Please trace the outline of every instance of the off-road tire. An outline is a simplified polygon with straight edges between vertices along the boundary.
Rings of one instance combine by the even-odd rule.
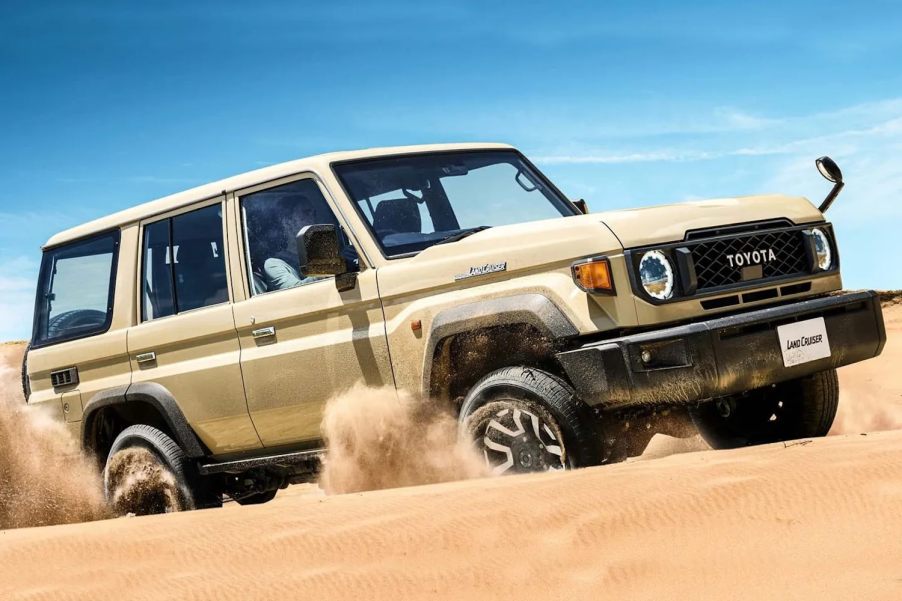
[[[30,349],[30,344],[26,348],[22,363],[21,373],[22,389],[25,402],[27,403],[31,395],[30,382],[28,376],[28,353]]]
[[[481,426],[505,407],[527,412],[537,416],[561,437],[563,444],[563,467],[570,469],[600,464],[602,460],[601,437],[597,419],[590,407],[576,397],[574,390],[567,382],[555,375],[538,369],[519,366],[499,369],[485,376],[470,390],[461,407],[460,420],[463,433],[475,439],[479,439]]]
[[[171,507],[172,511],[184,511],[221,505],[221,499],[206,487],[195,474],[195,467],[178,444],[165,433],[149,425],[141,424],[127,427],[115,439],[108,454],[104,470],[104,488],[107,499],[111,501],[111,495],[108,468],[113,457],[121,451],[137,447],[150,451],[164,468],[172,475],[178,489],[177,507]]]
[[[838,378],[835,370],[829,370],[755,391],[742,396],[715,402],[708,402],[691,409],[690,414],[700,434],[709,445],[716,449],[725,449],[797,439],[825,436],[831,427],[837,411],[839,396]],[[724,416],[725,411],[731,414]]]

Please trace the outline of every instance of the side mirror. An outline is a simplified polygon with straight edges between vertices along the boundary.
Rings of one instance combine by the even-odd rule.
[[[341,291],[353,288],[356,283],[356,273],[348,271],[347,262],[341,253],[341,245],[337,227],[332,224],[316,224],[303,227],[298,233],[296,238],[300,272],[306,276],[335,276],[337,288]]]
[[[823,156],[815,160],[817,169],[824,178],[833,183],[842,183],[843,179],[841,170],[835,162],[828,156]]]
[[[833,203],[844,186],[842,172],[836,163],[829,156],[822,156],[816,160],[816,166],[820,174],[826,179],[834,184],[833,187],[819,207],[819,209],[822,213],[826,212]]]
[[[579,209],[582,214],[589,214],[590,211],[587,203],[584,199],[580,199],[572,202]]]

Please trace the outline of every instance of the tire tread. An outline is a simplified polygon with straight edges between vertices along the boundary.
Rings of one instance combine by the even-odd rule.
[[[565,380],[554,374],[535,368],[523,366],[512,366],[499,369],[488,374],[478,381],[470,391],[461,409],[462,420],[491,399],[490,394],[491,389],[516,388],[524,391],[533,400],[540,400],[558,422],[558,424],[569,438],[570,453],[576,467],[584,467],[601,463],[601,437],[597,427],[595,418],[590,408],[577,398],[573,389]]]
[[[115,453],[134,446],[149,446],[174,474],[182,495],[182,501],[186,509],[194,509],[196,505],[195,492],[189,469],[189,460],[180,446],[168,435],[155,427],[145,424],[137,424],[128,427],[121,431],[114,441],[107,458],[107,464]],[[127,444],[142,441],[145,445]]]

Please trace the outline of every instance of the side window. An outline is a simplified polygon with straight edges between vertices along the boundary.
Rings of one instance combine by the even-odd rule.
[[[227,281],[223,239],[222,207],[218,204],[146,225],[144,232],[142,286],[143,308],[143,317],[145,321],[217,304],[228,302]]]
[[[241,198],[241,208],[245,232],[247,262],[251,279],[251,294],[256,294],[292,288],[325,278],[308,276],[300,272],[296,240],[297,233],[305,226],[316,224],[332,224],[338,226],[337,220],[315,181],[311,179],[303,179],[273,188],[249,194]],[[347,260],[356,266],[357,256],[346,237],[342,233],[343,251]]]
[[[143,267],[142,281],[143,295],[143,315],[144,321],[175,314],[174,297],[172,290],[170,239],[170,220],[166,219],[146,226],[144,230]]]
[[[43,258],[38,289],[32,346],[40,346],[93,335],[104,332],[109,328],[112,316],[115,275],[118,253],[119,235],[118,231],[46,251]]]

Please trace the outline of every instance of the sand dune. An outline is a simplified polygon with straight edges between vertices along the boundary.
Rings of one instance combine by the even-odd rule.
[[[843,399],[834,437],[725,452],[700,451],[568,473],[477,480],[327,497],[312,486],[293,487],[265,506],[228,506],[219,510],[0,532],[0,599],[176,600],[353,599],[834,599],[902,599],[902,429],[902,335],[902,306],[886,311],[891,340],[882,358],[842,370]],[[666,453],[667,441],[656,441],[656,454]],[[692,442],[674,446],[676,450],[693,450]],[[862,430],[893,430],[863,434]]]
[[[703,452],[565,474],[482,480],[328,497],[297,489],[267,505],[4,532],[0,545],[0,599],[172,599],[247,600],[311,598],[400,599],[564,599],[617,598],[668,599],[902,599],[902,465],[902,431],[865,436],[851,435],[786,447],[780,445],[729,452]]]

